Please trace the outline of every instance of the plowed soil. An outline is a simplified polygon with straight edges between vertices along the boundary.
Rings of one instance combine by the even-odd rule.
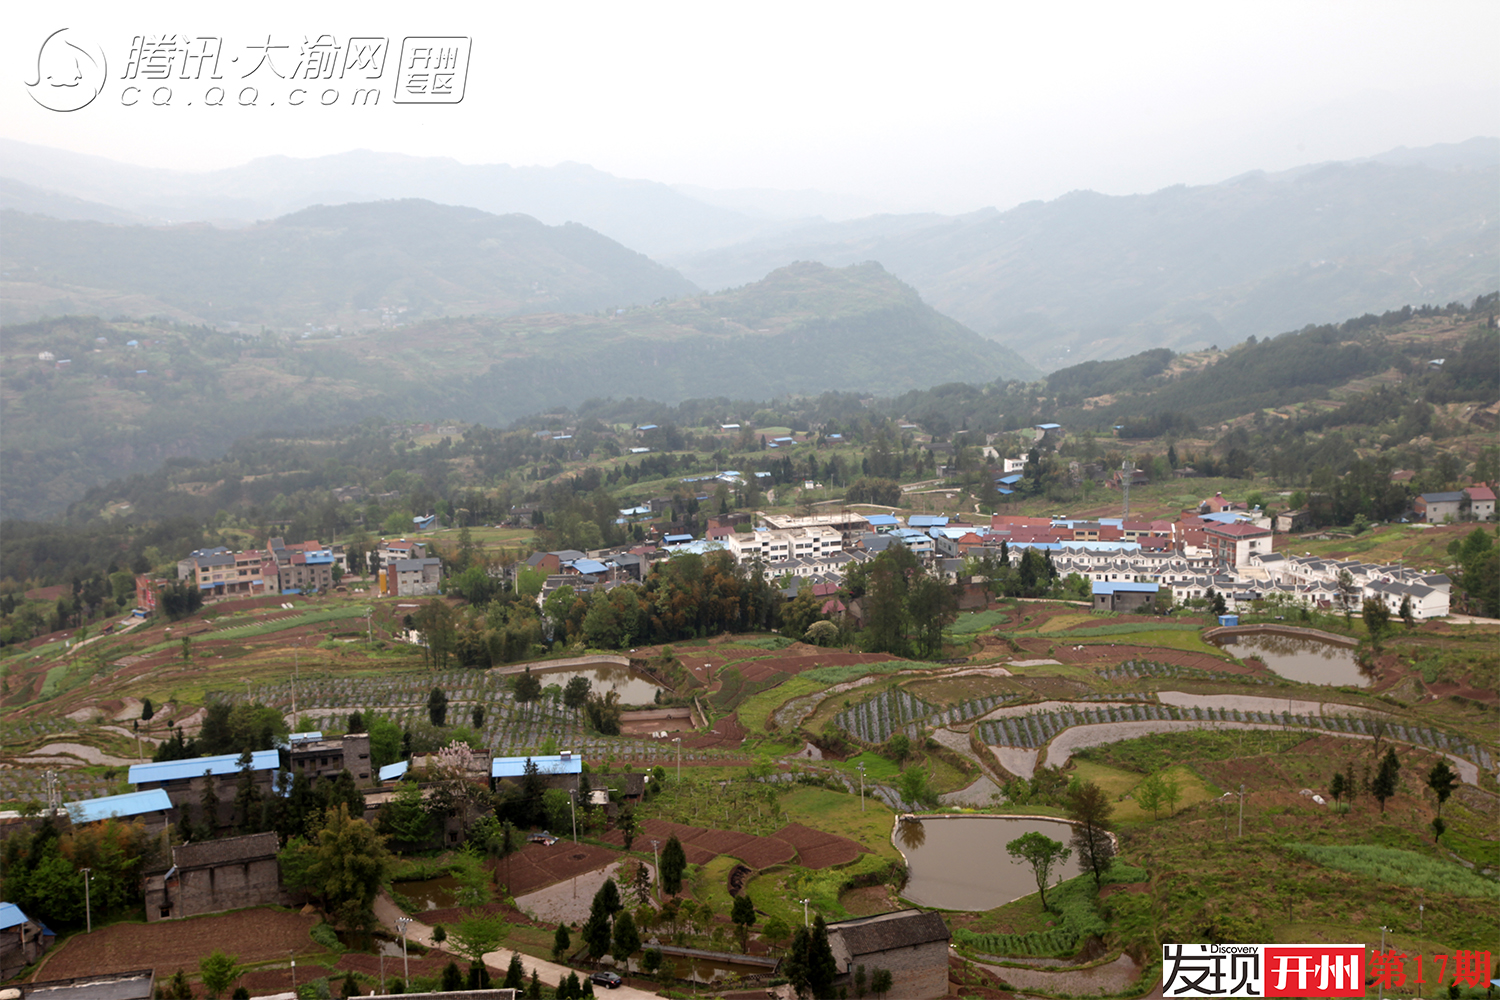
[[[144,924],[128,923],[105,926],[88,935],[75,935],[48,957],[34,979],[41,980],[69,978],[107,970],[155,969],[158,980],[174,974],[179,967],[195,973],[199,960],[218,947],[237,955],[243,964],[287,959],[293,950],[298,954],[321,954],[325,950],[308,936],[319,917],[268,908],[256,908],[229,913]]]
[[[560,840],[551,846],[531,843],[505,860],[490,861],[489,867],[497,872],[502,882],[508,881],[512,896],[519,896],[601,867],[619,859],[619,852],[587,844],[574,844],[569,840]]]
[[[797,824],[790,824],[774,834],[775,839],[785,841],[796,848],[800,864],[809,868],[826,868],[852,861],[865,850],[861,845],[850,839]]]

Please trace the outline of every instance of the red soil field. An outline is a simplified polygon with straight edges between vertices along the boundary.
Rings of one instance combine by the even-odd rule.
[[[853,840],[797,824],[790,824],[775,833],[774,837],[795,846],[801,865],[811,868],[824,868],[854,860],[865,849]]]
[[[76,977],[104,970],[125,970],[154,968],[158,979],[172,975],[179,967],[195,974],[199,960],[218,948],[237,954],[241,962],[262,962],[288,958],[292,949],[298,954],[320,954],[325,951],[308,936],[319,917],[264,907],[228,913],[145,924],[126,923],[97,928],[92,935],[77,935],[52,952],[34,977],[35,981]]]

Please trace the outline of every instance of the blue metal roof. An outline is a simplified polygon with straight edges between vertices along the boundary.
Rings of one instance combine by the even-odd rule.
[[[1035,425],[1036,429],[1051,430],[1060,429],[1061,424],[1053,423],[1044,423],[1042,424]]]
[[[66,808],[75,824],[99,821],[114,817],[127,817],[172,809],[172,804],[165,790],[157,788],[148,790],[67,803]]]
[[[1023,478],[1023,474],[1015,473],[998,478],[994,481],[998,483],[1008,485],[1013,485],[1020,482]]]
[[[399,778],[405,775],[409,767],[409,761],[404,760],[381,767],[378,772],[378,777],[381,782]]]
[[[582,769],[582,757],[574,752],[566,755],[556,755],[524,757],[501,757],[492,759],[491,774],[492,778],[511,778],[524,776],[526,763],[530,761],[535,763],[540,774],[546,775],[579,774]]]
[[[1091,590],[1094,595],[1103,595],[1121,592],[1142,593],[1156,593],[1159,589],[1159,584],[1122,581],[1094,581],[1091,586]]]
[[[570,565],[580,573],[592,575],[607,572],[607,567],[604,563],[589,559],[580,559],[575,561]]]
[[[911,515],[908,519],[908,525],[912,528],[926,528],[947,526],[949,519],[947,516],[928,515]]]
[[[868,521],[872,526],[895,526],[900,524],[899,519],[893,515],[885,514],[875,514],[866,516]]]
[[[675,534],[665,536],[663,540],[666,543],[679,543],[692,541],[694,536],[690,534]]]
[[[26,923],[29,919],[17,905],[12,903],[0,903],[0,930],[6,929]]]
[[[658,425],[652,424],[647,424],[645,425],[639,425],[636,429],[640,431],[652,430],[653,429],[658,429]]]
[[[1015,491],[1006,486],[998,486],[997,491],[1003,495],[1013,495]]]
[[[201,776],[207,770],[217,776],[236,773],[239,769],[238,762],[240,754],[227,754],[189,759],[131,765],[128,774],[128,781],[135,784],[185,779]],[[253,751],[251,769],[255,771],[276,769],[279,765],[279,755],[277,750]]]

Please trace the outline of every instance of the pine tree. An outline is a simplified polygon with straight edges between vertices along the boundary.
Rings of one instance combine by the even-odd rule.
[[[504,988],[521,989],[525,984],[525,975],[520,956],[518,952],[513,951],[502,986]]]
[[[1394,795],[1399,787],[1399,778],[1400,762],[1393,747],[1389,747],[1380,764],[1378,772],[1371,786],[1372,793],[1381,804],[1381,813],[1385,812],[1386,801]]]
[[[682,876],[687,864],[684,850],[678,837],[673,834],[661,851],[660,864],[661,868],[660,879],[664,891],[675,895],[682,890]]]
[[[571,945],[571,938],[568,928],[564,923],[560,922],[555,933],[552,952],[554,961],[559,963],[567,953]]]
[[[448,706],[448,699],[445,693],[438,687],[434,687],[429,694],[427,701],[427,707],[431,724],[438,727],[445,725]]]

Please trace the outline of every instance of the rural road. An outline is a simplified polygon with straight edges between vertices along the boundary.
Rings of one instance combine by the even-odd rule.
[[[587,973],[521,953],[520,957],[528,980],[534,969],[543,984],[555,987],[570,973],[578,973],[581,978],[587,978]],[[387,894],[381,893],[375,900],[374,909],[377,920],[389,933],[396,934],[396,919],[405,915]],[[596,995],[626,1000],[660,1000],[659,994],[621,984],[619,988],[609,990],[600,987]],[[432,927],[414,920],[407,929],[407,939],[431,948],[436,947],[431,937]],[[508,967],[512,953],[511,949],[502,949],[484,955],[485,966],[503,974]]]

